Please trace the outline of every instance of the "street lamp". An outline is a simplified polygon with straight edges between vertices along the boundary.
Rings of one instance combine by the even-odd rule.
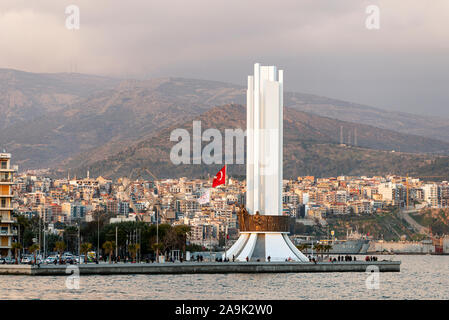
[[[78,256],[79,262],[81,262],[80,253],[80,247],[81,243],[80,238],[81,220],[79,218],[78,225]]]
[[[99,251],[100,249],[99,244],[100,240],[99,233],[99,228],[100,216],[101,216],[105,213],[101,214],[98,210],[97,215],[97,250],[96,254],[97,264],[99,261]]]
[[[96,256],[97,264],[99,261],[99,218],[100,214],[98,212],[97,217],[97,249]]]

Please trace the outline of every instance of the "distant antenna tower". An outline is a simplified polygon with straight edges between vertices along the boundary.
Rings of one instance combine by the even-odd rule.
[[[340,126],[340,143],[342,146],[344,142],[343,139],[343,126]]]
[[[354,145],[357,146],[357,129],[355,126],[354,131]]]

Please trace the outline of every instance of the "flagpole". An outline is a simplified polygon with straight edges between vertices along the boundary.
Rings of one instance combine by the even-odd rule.
[[[227,245],[227,230],[228,232],[227,228],[228,230],[227,226],[227,222],[226,224],[225,227],[225,251],[224,253],[225,259],[224,263],[225,262],[227,257],[226,253]]]
[[[226,185],[227,173],[226,163],[222,169],[220,169],[220,170],[214,178],[212,182],[212,187],[210,190],[223,184]],[[210,257],[211,262],[212,260],[212,255],[211,257],[212,249],[212,232],[213,228],[211,225],[210,240],[209,244],[210,246],[210,253],[209,251]],[[226,257],[226,237],[225,239],[225,259]],[[225,232],[226,234],[227,232],[227,228]],[[220,174],[219,176],[218,178],[218,174]],[[219,230],[216,231],[219,232]]]
[[[227,241],[227,222],[226,220],[225,231],[225,251],[224,253],[225,259],[226,261],[226,257]],[[225,185],[226,187],[227,177],[227,167],[225,163]]]

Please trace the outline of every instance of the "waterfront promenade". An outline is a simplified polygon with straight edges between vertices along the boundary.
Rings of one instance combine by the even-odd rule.
[[[0,275],[26,275],[37,276],[68,275],[74,272],[78,272],[82,275],[102,275],[125,274],[204,274],[245,273],[312,273],[322,272],[326,273],[331,272],[366,272],[368,267],[373,266],[378,267],[379,272],[399,272],[401,261],[371,261],[371,262],[359,261],[355,262],[321,262],[315,263],[281,262],[230,262],[226,263],[208,262],[159,263],[139,263],[133,264],[129,263],[107,264],[55,265],[41,265],[40,267],[28,265],[0,265]]]

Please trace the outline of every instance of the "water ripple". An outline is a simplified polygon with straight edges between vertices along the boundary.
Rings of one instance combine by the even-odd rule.
[[[31,277],[27,276],[0,276],[0,299],[114,299],[216,299],[220,300],[239,299],[427,299],[449,299],[449,256],[395,256],[395,260],[402,260],[401,273],[380,273],[380,290],[367,290],[365,282],[368,274],[362,273],[309,273],[283,274],[218,274],[208,275],[204,274],[172,275],[130,275],[84,276],[80,277],[80,289],[66,289],[66,276]]]

